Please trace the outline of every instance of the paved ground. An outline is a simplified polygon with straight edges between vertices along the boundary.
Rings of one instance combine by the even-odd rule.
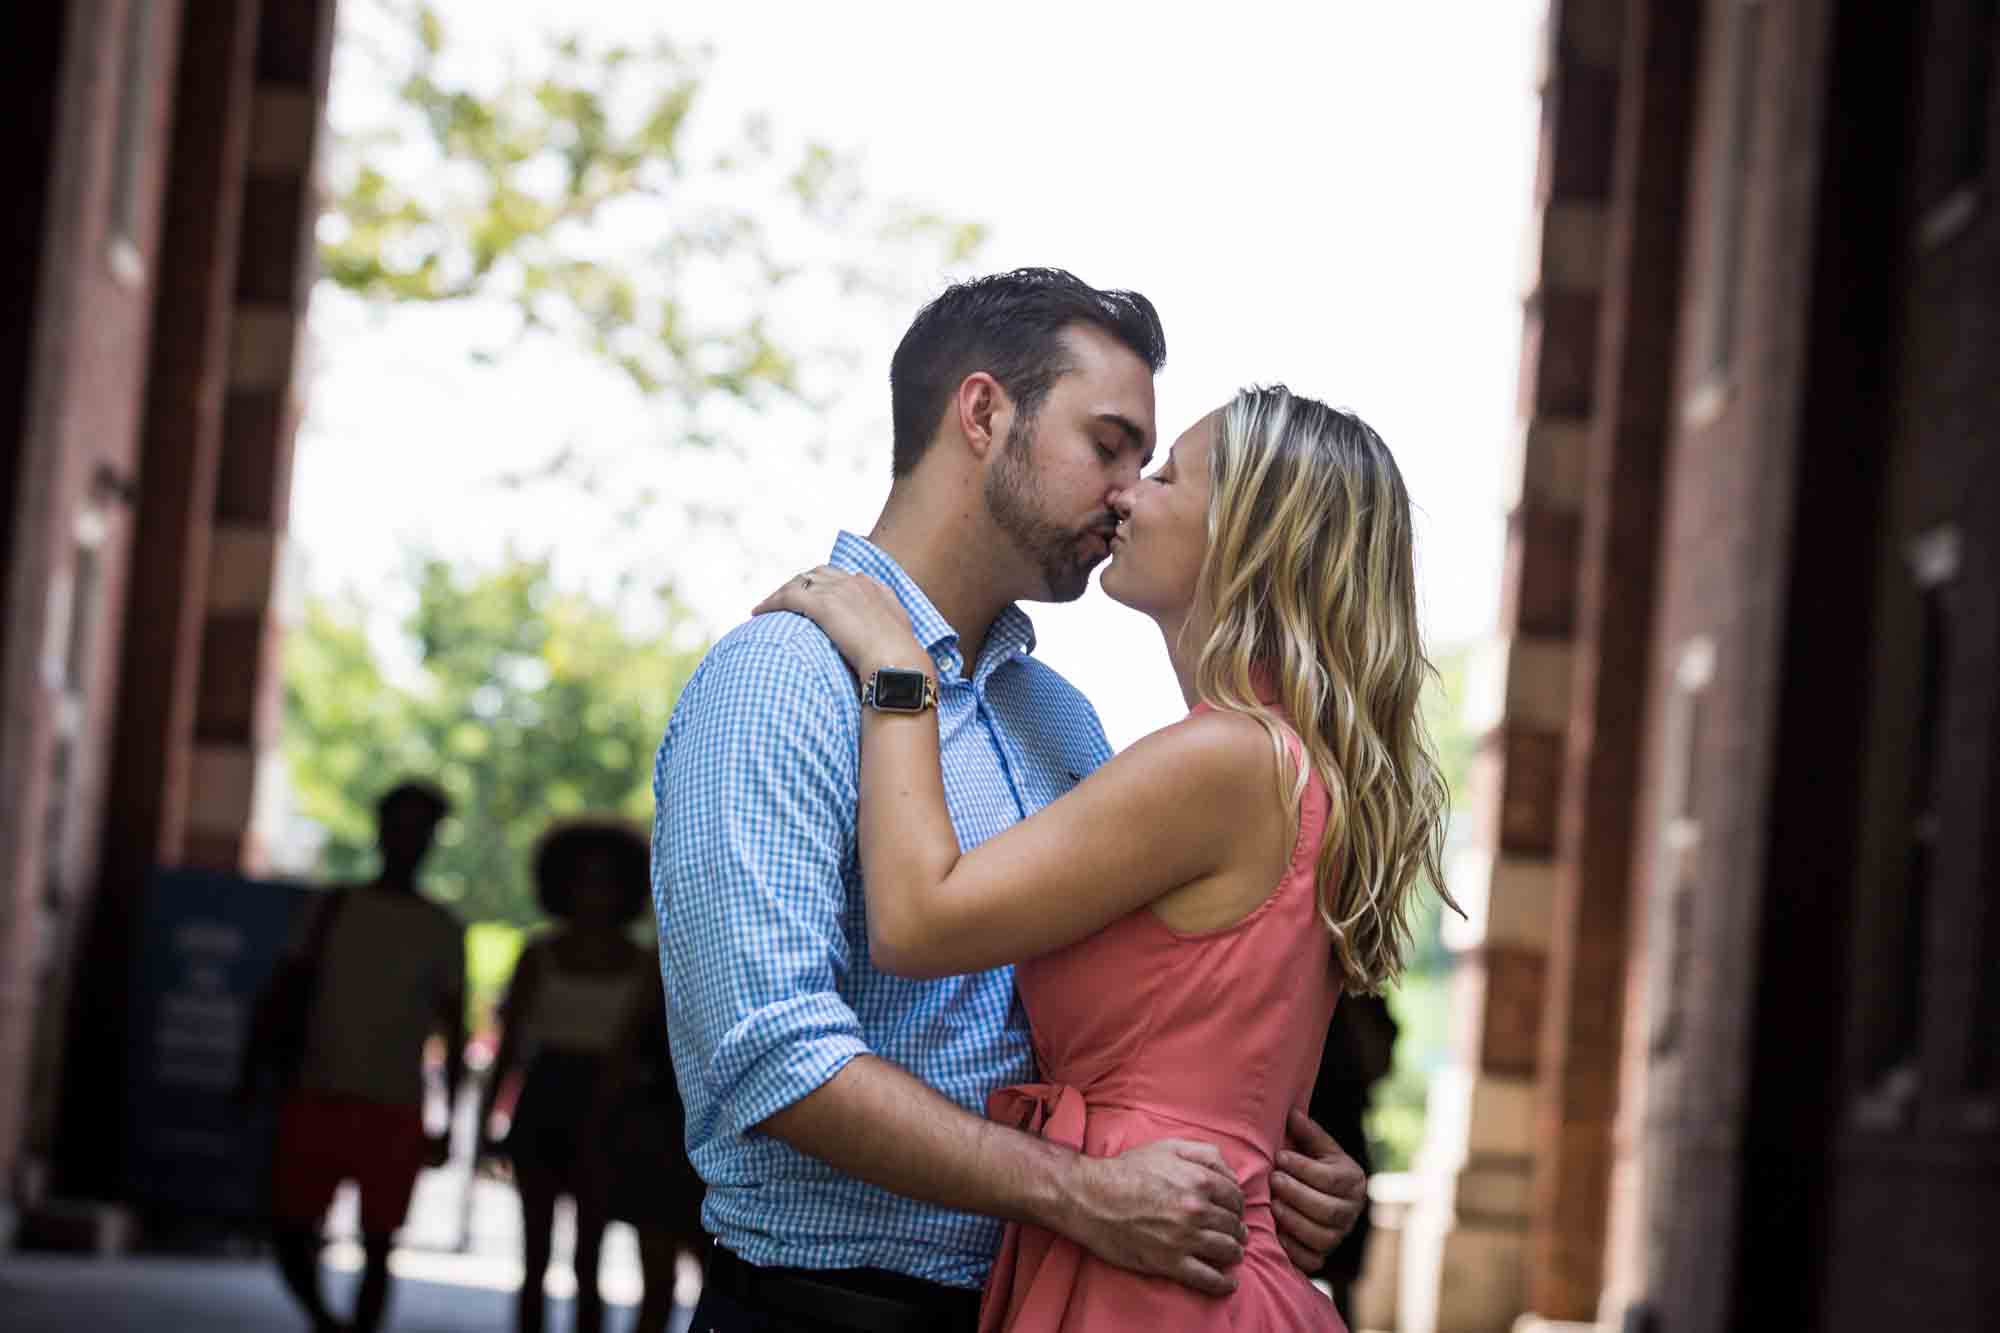
[[[0,1329],[7,1333],[160,1331],[164,1333],[302,1333],[306,1329],[268,1260],[139,1257],[102,1259],[0,1252]],[[462,1160],[422,1175],[391,1268],[396,1278],[387,1326],[399,1333],[451,1333],[511,1330],[513,1295],[521,1280],[518,1200],[509,1184],[472,1175]],[[615,1224],[606,1236],[599,1283],[611,1308],[607,1333],[624,1333],[642,1291],[636,1243],[630,1228]],[[349,1308],[360,1262],[354,1192],[343,1188],[327,1221],[330,1244],[323,1257],[329,1298],[337,1313]],[[549,1333],[568,1333],[575,1282],[570,1265],[573,1231],[566,1206],[557,1214],[554,1261],[544,1288],[552,1300]],[[675,1329],[683,1329],[699,1289],[698,1268],[685,1259],[676,1295],[685,1303]]]
[[[302,1333],[306,1329],[269,1264],[243,1260],[103,1259],[13,1254],[0,1256],[0,1326],[12,1333],[126,1332],[203,1333]],[[512,1327],[512,1293],[519,1269],[476,1256],[441,1255],[405,1249],[391,1260],[397,1277],[387,1326],[399,1333],[499,1333]],[[353,1272],[332,1272],[327,1286],[336,1310],[345,1309],[352,1296]],[[630,1305],[613,1304],[607,1333],[623,1333],[633,1319]],[[566,1333],[571,1323],[567,1300],[553,1307],[549,1333]],[[349,1267],[356,1257],[336,1246],[329,1254],[329,1268]],[[675,1329],[685,1329],[688,1312],[682,1311]]]

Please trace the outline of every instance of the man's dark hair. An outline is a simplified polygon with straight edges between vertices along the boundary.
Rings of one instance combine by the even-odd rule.
[[[1060,268],[1025,268],[952,285],[919,312],[892,358],[893,476],[906,476],[923,456],[951,399],[966,376],[981,371],[991,374],[1014,402],[1019,426],[1031,425],[1052,383],[1072,368],[1060,335],[1066,327],[1079,323],[1093,325],[1116,337],[1156,374],[1165,361],[1165,335],[1157,312],[1147,297],[1129,290],[1099,290]]]
[[[432,783],[419,779],[407,779],[397,783],[380,797],[376,805],[378,819],[386,819],[394,808],[405,803],[425,811],[433,823],[440,822],[449,814],[451,807],[449,800],[441,789]]]

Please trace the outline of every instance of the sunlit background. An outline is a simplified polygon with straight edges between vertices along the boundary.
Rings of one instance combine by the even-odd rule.
[[[284,782],[265,796],[282,853],[299,872],[359,874],[371,855],[367,799],[401,771],[434,772],[459,803],[433,887],[474,919],[475,1005],[490,1005],[534,916],[525,854],[549,816],[608,805],[647,816],[649,752],[691,660],[772,585],[822,558],[839,528],[867,531],[888,487],[888,357],[915,308],[955,277],[1045,263],[1151,296],[1169,330],[1158,417],[1166,440],[1244,383],[1278,381],[1361,412],[1392,443],[1418,506],[1423,624],[1443,673],[1429,711],[1462,783],[1467,748],[1456,709],[1468,644],[1491,626],[1497,594],[1535,120],[1536,2],[1444,7],[1368,4],[1200,8],[1027,4],[993,17],[922,6],[709,5],[677,17],[617,3],[440,3],[417,25],[401,9],[362,0],[345,7],[330,100],[334,208],[319,226],[327,267],[311,310],[310,378],[296,464]],[[1041,654],[1085,690],[1122,747],[1183,709],[1152,623],[1111,603],[1093,587],[1077,604],[1033,608]],[[1429,918],[1422,964],[1398,1001],[1407,1035],[1376,1120],[1389,1166],[1406,1165],[1421,1135],[1422,1071],[1442,1053],[1442,959]],[[666,317],[716,340],[677,366],[649,365],[648,333]],[[473,214],[487,251],[453,243]],[[620,147],[643,145],[654,161],[629,170]]]
[[[375,875],[373,801],[400,778],[434,779],[454,805],[421,887],[466,922],[475,1071],[494,1069],[497,997],[542,917],[529,869],[538,837],[579,811],[649,821],[651,759],[687,674],[760,595],[872,521],[888,487],[888,357],[915,310],[957,277],[1050,263],[1154,299],[1169,332],[1158,423],[1167,439],[1244,383],[1278,380],[1360,412],[1395,449],[1417,506],[1421,616],[1439,676],[1424,705],[1455,793],[1449,883],[1466,916],[1426,915],[1391,1007],[1400,1029],[1366,1127],[1375,1228],[1353,1296],[1358,1327],[1407,1333],[1949,1329],[1990,1324],[2000,1131],[2000,914],[1992,909],[2000,338],[2000,9],[1990,0],[1570,0],[1176,6],[664,5],[594,0],[58,0],[11,7],[0,139],[21,164],[0,203],[14,245],[0,291],[0,1303],[11,1328],[273,1326],[286,1299],[259,1242],[274,1106],[231,1097],[279,955],[322,890]],[[432,1083],[433,1129],[453,1128],[447,1166],[425,1172],[397,1249],[399,1323],[493,1327],[525,1274],[515,1193],[480,1167],[477,1106]],[[1083,688],[1123,746],[1182,710],[1152,628],[1097,595],[1034,609],[1040,654]],[[615,1304],[641,1291],[631,1229],[616,1227],[603,1271]],[[343,1285],[360,1260],[351,1199],[335,1207],[325,1262]],[[549,1292],[582,1292],[561,1241]],[[1333,1075],[1373,1064],[1334,1042]]]

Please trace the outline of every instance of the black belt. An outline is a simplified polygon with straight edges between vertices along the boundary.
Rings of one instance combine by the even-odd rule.
[[[809,1322],[867,1333],[956,1333],[977,1328],[980,1294],[878,1269],[830,1269],[764,1268],[749,1264],[719,1244],[712,1246],[704,1277],[705,1285],[745,1305]]]

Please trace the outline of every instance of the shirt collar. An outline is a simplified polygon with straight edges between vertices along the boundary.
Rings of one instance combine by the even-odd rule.
[[[866,539],[843,529],[838,535],[829,562],[836,567],[869,574],[892,589],[910,616],[915,635],[930,653],[941,672],[965,675],[958,634],[919,586],[890,554]],[[1008,604],[995,619],[986,639],[975,675],[983,678],[1012,657],[1032,652],[1037,639],[1031,620],[1016,604]]]

